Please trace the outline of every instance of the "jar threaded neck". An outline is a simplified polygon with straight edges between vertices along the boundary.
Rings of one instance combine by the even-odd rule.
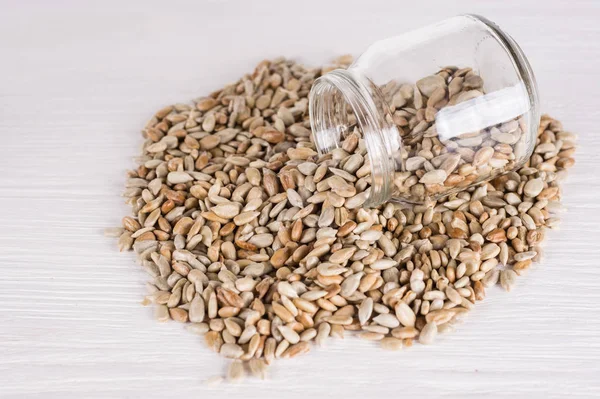
[[[396,168],[395,162],[392,156],[392,147],[399,147],[400,136],[395,126],[387,121],[385,111],[381,108],[387,106],[376,90],[374,85],[365,77],[355,71],[338,69],[322,76],[314,82],[309,98],[309,105],[311,125],[315,144],[320,154],[325,154],[336,148],[340,148],[342,139],[354,127],[349,125],[347,111],[348,107],[356,118],[356,122],[363,135],[371,168],[371,184],[369,197],[365,205],[369,207],[377,206],[391,199],[391,189]]]

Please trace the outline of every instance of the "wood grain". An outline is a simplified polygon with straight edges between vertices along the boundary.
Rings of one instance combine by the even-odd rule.
[[[34,1],[24,2],[0,0],[0,133],[1,140],[0,193],[0,398],[190,397],[327,397],[510,397],[579,398],[600,396],[600,268],[597,261],[600,238],[600,148],[598,83],[600,79],[600,3],[594,0],[548,1],[460,1],[392,2],[376,0],[277,2],[273,1],[117,2]],[[371,344],[351,339],[335,342],[304,357],[276,363],[269,382],[250,381],[234,386],[205,387],[201,381],[225,370],[224,360],[205,349],[200,340],[172,322],[161,326],[152,319],[151,310],[140,305],[145,277],[130,254],[117,254],[114,241],[102,237],[102,228],[117,225],[127,209],[120,197],[125,173],[141,143],[139,129],[156,108],[206,93],[246,73],[261,59],[284,54],[312,64],[322,63],[332,55],[364,50],[370,42],[462,12],[479,13],[497,22],[515,37],[529,56],[537,75],[545,111],[562,120],[567,128],[581,135],[577,163],[564,189],[565,214],[561,230],[549,233],[545,263],[535,266],[510,295],[494,289],[457,332],[443,336],[436,345],[387,354]]]

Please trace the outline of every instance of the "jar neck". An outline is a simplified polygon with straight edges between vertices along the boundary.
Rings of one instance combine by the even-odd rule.
[[[371,168],[371,184],[369,197],[365,206],[373,207],[381,204],[391,199],[393,179],[396,168],[394,154],[400,152],[401,148],[400,134],[394,124],[389,122],[391,118],[387,104],[376,86],[371,81],[358,71],[351,68],[347,70],[338,69],[320,77],[314,82],[309,99],[310,119],[315,145],[321,155],[340,147],[345,136],[353,130],[354,126],[349,124],[347,110],[351,110],[356,119],[356,123],[363,135]]]

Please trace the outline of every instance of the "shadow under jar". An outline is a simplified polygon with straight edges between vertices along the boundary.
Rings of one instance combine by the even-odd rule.
[[[320,154],[332,153],[332,159],[362,158],[363,165],[354,173],[368,183],[365,206],[377,206],[388,201],[421,204],[438,199],[522,166],[529,158],[534,148],[539,122],[539,106],[535,78],[526,57],[514,40],[493,23],[479,16],[463,15],[405,34],[376,42],[346,70],[340,69],[329,72],[315,81],[309,97],[310,118],[316,146]]]

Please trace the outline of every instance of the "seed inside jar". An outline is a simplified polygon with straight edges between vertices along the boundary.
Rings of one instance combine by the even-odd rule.
[[[385,149],[397,163],[390,195],[392,199],[418,204],[460,191],[474,184],[494,177],[512,169],[526,161],[529,136],[528,131],[529,127],[527,109],[524,114],[507,118],[495,115],[494,109],[504,106],[504,104],[493,105],[495,101],[500,101],[497,96],[488,96],[484,88],[484,80],[470,68],[445,67],[433,75],[424,77],[415,83],[391,81],[379,88],[377,96],[390,107],[381,106],[388,113],[388,122],[394,124],[401,140],[390,139]],[[368,159],[366,152],[361,149],[360,141],[364,136],[352,110],[348,107],[346,118],[347,122],[346,130],[360,145],[352,147]],[[482,112],[482,104],[486,104],[487,114],[478,122],[464,121],[473,118],[473,112]],[[371,178],[369,167],[365,167],[363,176],[368,182]],[[397,133],[388,131],[389,136]],[[347,151],[351,146],[342,147]],[[468,130],[474,124],[476,128]]]

